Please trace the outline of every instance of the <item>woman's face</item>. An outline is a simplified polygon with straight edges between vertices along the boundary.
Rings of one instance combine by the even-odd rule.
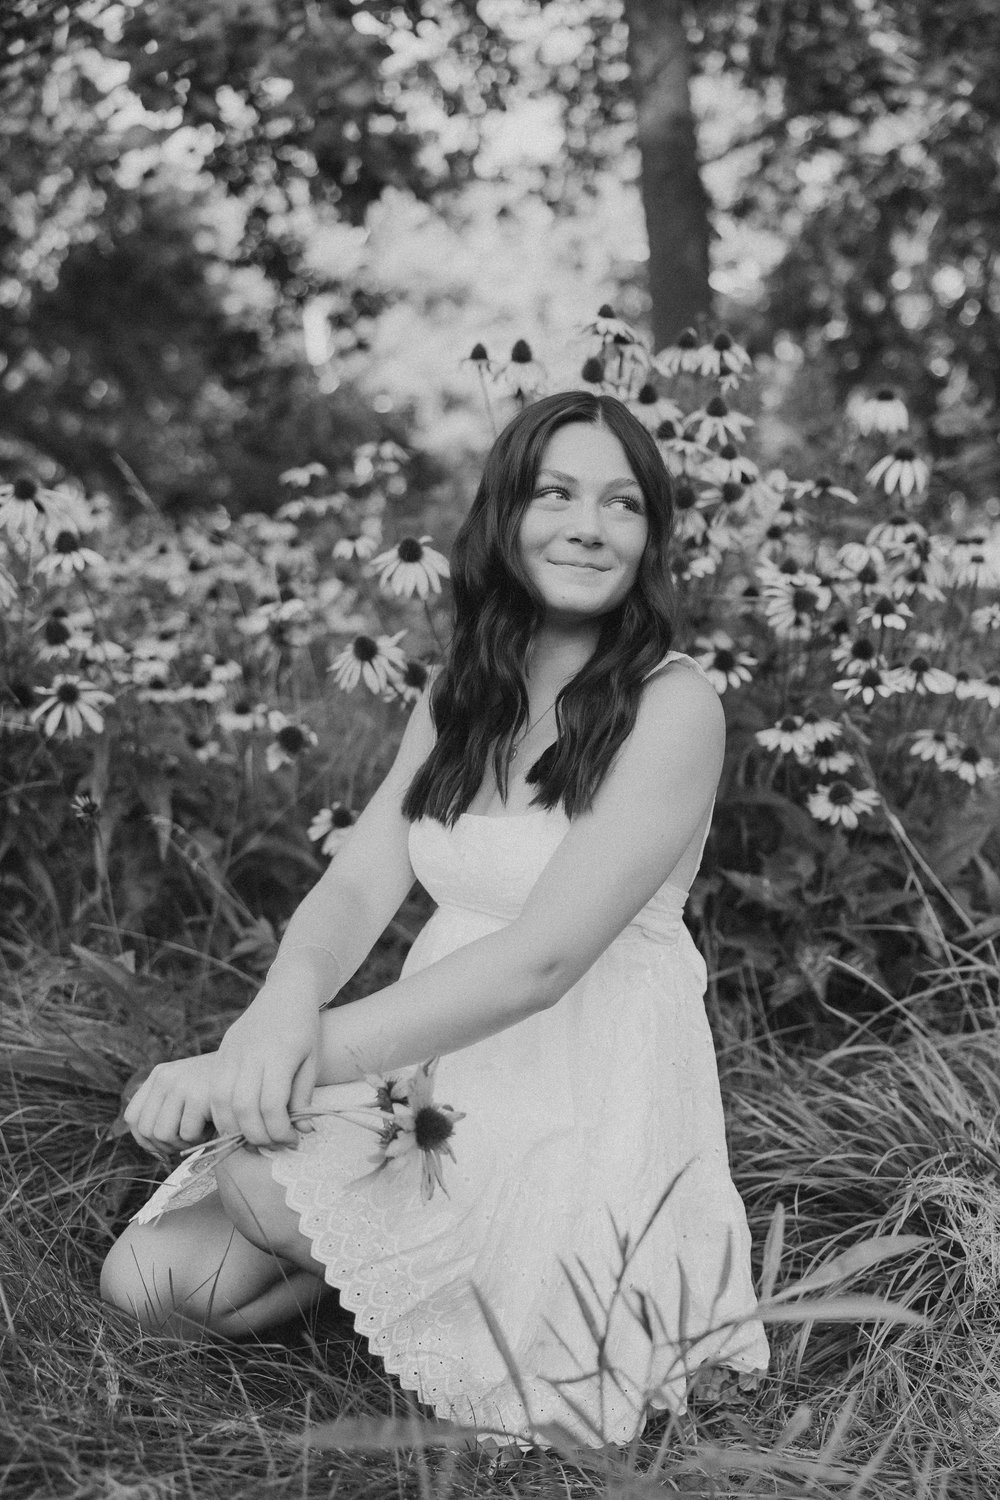
[[[557,428],[543,451],[532,496],[522,518],[519,540],[523,564],[544,602],[547,623],[581,624],[611,612],[624,600],[635,583],[648,535],[647,506],[620,441],[606,428],[575,421]]]

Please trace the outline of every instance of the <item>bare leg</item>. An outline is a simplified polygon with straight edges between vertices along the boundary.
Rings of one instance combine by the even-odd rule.
[[[104,1299],[133,1314],[144,1328],[190,1339],[204,1338],[206,1333],[237,1340],[253,1336],[313,1307],[329,1289],[322,1280],[323,1267],[307,1254],[295,1260],[242,1235],[225,1210],[220,1192],[191,1207],[168,1212],[155,1224],[128,1227],[109,1252],[102,1274],[101,1289]]]

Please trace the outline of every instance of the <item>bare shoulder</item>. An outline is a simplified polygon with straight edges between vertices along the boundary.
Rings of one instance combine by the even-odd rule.
[[[706,747],[721,748],[725,745],[726,725],[725,712],[719,695],[706,677],[686,663],[674,661],[657,670],[644,684],[636,727],[654,733],[669,732],[672,736],[680,732]]]

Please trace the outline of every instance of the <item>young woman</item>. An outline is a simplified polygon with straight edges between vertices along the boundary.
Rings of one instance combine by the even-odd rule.
[[[102,1294],[153,1329],[250,1337],[336,1289],[390,1372],[440,1415],[475,1426],[480,1440],[545,1441],[547,1423],[585,1445],[626,1442],[641,1430],[650,1406],[683,1410],[689,1376],[706,1359],[745,1372],[765,1369],[769,1351],[751,1287],[747,1218],[730,1176],[716,1064],[702,999],[708,972],[681,918],[710,824],[724,748],[724,713],[714,689],[692,660],[671,649],[676,605],[667,552],[673,517],[670,482],[654,441],[619,401],[570,391],[539,399],[498,436],[453,552],[455,632],[442,669],[412,713],[393,767],[325,874],[295,912],[263,988],[214,1053],[158,1066],[131,1102],[126,1118],[140,1143],[176,1148],[216,1130],[243,1132],[250,1144],[186,1190],[165,1183],[110,1251]],[[422,1200],[418,1176],[398,1162],[370,1176],[371,1136],[349,1120],[326,1117],[298,1136],[289,1111],[370,1102],[365,1073],[403,1073],[438,1056],[435,1096],[462,1112],[444,1192]],[[394,984],[347,1005],[320,1011],[362,963],[417,878],[438,904]]]

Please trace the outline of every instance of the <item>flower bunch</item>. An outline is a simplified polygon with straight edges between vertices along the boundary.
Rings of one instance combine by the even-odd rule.
[[[364,1075],[375,1091],[374,1103],[353,1108],[323,1108],[292,1111],[289,1118],[296,1123],[331,1117],[346,1119],[378,1135],[378,1148],[369,1159],[375,1169],[354,1181],[353,1187],[383,1172],[392,1162],[419,1158],[421,1170],[421,1199],[429,1202],[438,1186],[447,1194],[443,1176],[443,1155],[455,1160],[451,1142],[455,1126],[466,1114],[434,1100],[433,1083],[439,1059],[433,1058],[418,1066],[408,1078]],[[232,1133],[186,1149],[182,1155],[190,1160],[185,1186],[198,1177],[213,1172],[222,1161],[248,1144],[243,1133]]]

